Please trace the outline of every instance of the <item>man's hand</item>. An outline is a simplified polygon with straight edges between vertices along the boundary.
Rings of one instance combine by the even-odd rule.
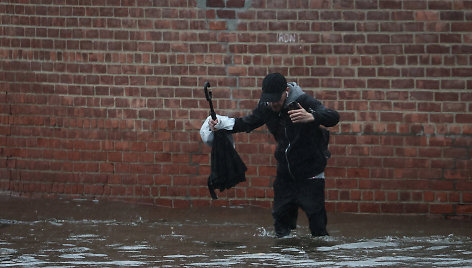
[[[210,127],[211,131],[216,131],[224,129],[225,130],[232,130],[234,126],[235,122],[235,118],[231,118],[227,116],[222,116],[217,114],[217,119],[213,120],[210,116],[207,118],[209,127]]]
[[[299,103],[298,105],[300,109],[294,110],[289,110],[288,113],[292,122],[295,123],[306,123],[314,121],[315,119],[312,113],[307,112]]]
[[[215,120],[211,119],[210,119],[208,123],[209,123],[210,128],[212,131],[216,131],[219,130],[215,128],[216,124],[218,123],[218,119]]]

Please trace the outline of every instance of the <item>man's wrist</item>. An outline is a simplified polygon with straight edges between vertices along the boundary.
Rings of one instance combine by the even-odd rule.
[[[308,111],[312,116],[313,117],[313,121],[311,122],[317,122],[317,112],[310,108],[309,107]]]
[[[311,108],[309,108],[308,111],[312,116],[314,122],[316,120],[315,111]]]

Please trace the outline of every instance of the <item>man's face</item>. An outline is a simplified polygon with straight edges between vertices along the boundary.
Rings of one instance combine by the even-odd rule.
[[[270,108],[271,106],[272,111],[277,112],[281,111],[286,100],[288,91],[284,92],[283,91],[281,98],[278,102],[269,102]]]

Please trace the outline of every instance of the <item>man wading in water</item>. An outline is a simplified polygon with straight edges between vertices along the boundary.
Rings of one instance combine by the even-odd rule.
[[[232,124],[231,132],[249,132],[265,124],[278,143],[275,153],[277,161],[277,176],[273,186],[274,190],[274,202],[273,211],[274,225],[277,238],[289,235],[291,230],[296,228],[296,224],[299,206],[307,215],[312,236],[321,236],[328,235],[326,228],[327,220],[324,196],[325,181],[324,171],[330,154],[328,150],[329,132],[320,126],[331,127],[336,125],[339,121],[339,115],[336,111],[326,108],[317,100],[307,94],[294,82],[288,83],[283,75],[277,73],[267,74],[263,81],[261,98],[257,106],[250,115],[240,118],[219,117],[221,121],[215,120],[209,120],[210,128],[214,131],[220,129],[223,124],[227,130]]]

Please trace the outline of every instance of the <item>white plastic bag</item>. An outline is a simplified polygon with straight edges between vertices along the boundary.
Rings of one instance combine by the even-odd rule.
[[[210,128],[209,123],[211,116],[208,116],[202,125],[200,131],[200,135],[204,143],[210,146],[212,146],[213,138],[213,132]],[[223,116],[217,115],[218,122],[215,126],[216,129],[221,129],[232,130],[236,119],[225,116]],[[229,140],[230,139],[234,147],[234,141],[232,135],[228,135]]]

